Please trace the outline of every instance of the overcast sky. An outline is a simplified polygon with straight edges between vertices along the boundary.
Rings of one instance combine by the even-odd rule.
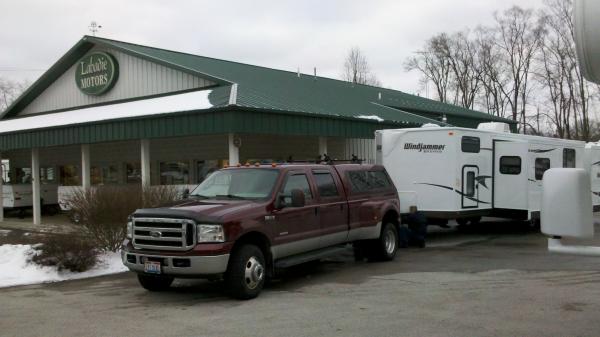
[[[315,66],[319,76],[340,78],[345,54],[353,46],[358,46],[365,53],[372,68],[384,86],[412,93],[421,92],[417,73],[406,73],[403,69],[404,60],[421,47],[426,39],[439,32],[452,32],[492,23],[494,11],[505,9],[516,3],[523,7],[538,8],[542,0],[453,0],[312,1],[223,1],[160,1],[150,0],[138,1],[20,0],[16,1],[0,0],[0,76],[18,80],[35,80],[83,36],[89,33],[88,26],[93,19],[102,25],[98,36],[229,60],[294,71],[299,67],[302,72],[312,73]]]

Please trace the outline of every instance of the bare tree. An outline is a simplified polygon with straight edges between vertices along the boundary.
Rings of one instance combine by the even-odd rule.
[[[507,88],[502,88],[503,93],[506,97],[512,113],[512,119],[521,123],[522,132],[526,132],[526,113],[527,101],[531,88],[528,88],[532,65],[534,57],[540,46],[542,38],[543,30],[540,24],[536,19],[532,10],[528,9],[523,9],[517,6],[514,6],[500,13],[495,13],[496,27],[498,36],[497,39],[497,45],[503,52],[504,58],[511,80]]]
[[[476,39],[478,55],[477,59],[481,73],[481,90],[480,94],[483,107],[491,114],[504,118],[507,106],[505,91],[509,81],[506,75],[506,69],[502,61],[503,55],[500,49],[495,42],[495,35],[493,30],[487,27],[478,27],[476,31]]]
[[[371,70],[365,55],[358,47],[351,48],[346,57],[342,76],[344,80],[352,83],[376,86],[381,86],[381,83],[375,74]]]
[[[15,99],[25,90],[28,85],[27,82],[18,82],[7,79],[0,77],[0,113],[6,110]]]
[[[423,82],[432,82],[435,87],[439,101],[444,102],[448,102],[448,93],[450,85],[451,75],[451,64],[447,57],[450,43],[450,39],[447,34],[443,33],[433,37],[426,42],[424,48],[416,52],[416,55],[411,57],[405,62],[404,67],[406,71],[411,71],[416,70],[421,73]]]

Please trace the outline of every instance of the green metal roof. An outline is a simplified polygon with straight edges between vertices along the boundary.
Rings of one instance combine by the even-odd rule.
[[[423,112],[441,115],[461,117],[475,122],[490,121],[514,122],[509,120],[389,89],[351,83],[344,81],[302,74],[299,78],[297,73],[279,70],[205,57],[90,36],[85,36],[70,50],[22,96],[5,112],[2,118],[13,117],[46,88],[67,69],[95,45],[118,49],[123,52],[209,79],[223,86],[237,85],[237,98],[235,105],[243,107],[289,112],[309,113],[325,116],[335,116],[355,118],[359,116],[377,116],[388,122],[414,126],[437,121],[418,114]]]
[[[501,118],[389,89],[354,84],[338,80],[261,67],[89,36],[85,36],[45,73],[3,113],[0,119],[17,118],[18,113],[30,103],[94,46],[118,49],[125,53],[211,80],[217,85],[211,88],[209,98],[212,108],[194,111],[185,111],[167,114],[126,118],[21,131],[0,133],[0,151],[22,148],[41,147],[147,138],[173,137],[198,134],[233,133],[261,133],[307,135],[354,138],[372,138],[375,130],[389,128],[416,127],[426,123],[438,123],[442,115],[446,115],[449,124],[466,127],[476,127],[478,123],[488,121],[515,122]]]

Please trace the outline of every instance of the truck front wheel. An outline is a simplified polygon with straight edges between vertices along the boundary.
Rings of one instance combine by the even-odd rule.
[[[399,239],[398,232],[396,226],[392,223],[384,223],[382,228],[381,233],[379,238],[372,241],[367,253],[369,260],[390,261],[394,259],[397,252]]]
[[[230,259],[228,268],[225,276],[225,280],[228,292],[234,297],[240,299],[251,299],[257,297],[261,291],[264,285],[266,276],[265,259],[261,250],[256,245],[246,244],[235,249]]]
[[[138,274],[138,280],[141,286],[147,290],[152,291],[163,291],[168,290],[174,279],[173,277],[141,274]]]

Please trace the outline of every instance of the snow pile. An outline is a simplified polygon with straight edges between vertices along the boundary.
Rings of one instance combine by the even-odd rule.
[[[11,119],[0,122],[0,133],[67,125],[102,121],[114,119],[144,116],[185,111],[208,109],[213,107],[209,100],[209,96],[212,90],[201,90],[191,92],[129,102],[77,109],[63,112]]]
[[[360,115],[355,117],[365,119],[375,120],[379,122],[383,122],[384,120],[384,119],[378,116],[374,115]]]
[[[66,271],[59,272],[56,267],[40,266],[28,261],[36,253],[32,245],[12,245],[6,244],[0,246],[0,287],[62,281],[66,280],[86,278],[91,277],[122,272],[128,270],[122,263],[119,253],[108,253],[102,254],[99,258],[99,263],[92,269],[81,273],[77,273]]]

